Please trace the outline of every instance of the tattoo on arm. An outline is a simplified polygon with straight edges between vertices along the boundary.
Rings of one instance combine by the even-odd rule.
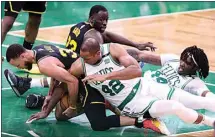
[[[137,51],[134,49],[126,49],[128,54],[134,58],[138,61],[139,61],[139,59]]]

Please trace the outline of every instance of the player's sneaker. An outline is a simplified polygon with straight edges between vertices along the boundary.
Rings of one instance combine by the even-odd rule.
[[[6,79],[13,90],[18,97],[19,97],[25,93],[29,88],[30,90],[30,83],[32,79],[27,77],[28,78],[16,76],[13,72],[7,69],[4,72],[4,74],[6,78]]]
[[[143,128],[150,129],[158,133],[160,133],[166,135],[170,135],[170,132],[166,126],[165,123],[158,119],[145,119],[143,122]]]
[[[31,94],[27,96],[26,99],[25,106],[30,109],[35,109],[42,108],[45,98],[45,96],[44,96],[40,94],[40,95],[35,94]]]

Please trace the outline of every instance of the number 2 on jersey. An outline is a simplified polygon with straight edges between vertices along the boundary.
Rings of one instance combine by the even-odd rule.
[[[104,93],[108,93],[111,95],[109,96],[113,96],[117,94],[121,91],[122,91],[125,86],[118,80],[111,80],[108,85],[102,85],[102,90]]]
[[[66,43],[66,47],[72,49],[70,50],[75,51],[77,48],[77,42],[75,40],[71,39],[71,35],[70,37],[69,35]]]

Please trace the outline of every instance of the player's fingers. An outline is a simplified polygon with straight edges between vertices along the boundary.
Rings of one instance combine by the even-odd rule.
[[[47,105],[43,105],[42,107],[42,111],[45,111],[47,109]]]
[[[83,80],[82,78],[82,82],[86,82],[91,79],[93,78],[89,76],[86,76]]]
[[[32,114],[28,120],[29,121],[33,120],[33,119],[37,118],[36,114],[33,114],[33,116]]]

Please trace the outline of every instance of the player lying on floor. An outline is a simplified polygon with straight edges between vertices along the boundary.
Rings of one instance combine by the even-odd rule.
[[[159,83],[166,84],[175,87],[180,88],[188,92],[198,96],[209,97],[215,98],[215,96],[207,87],[204,82],[201,78],[207,78],[209,71],[209,63],[206,55],[203,50],[196,46],[187,47],[182,53],[180,57],[174,54],[165,54],[157,55],[151,52],[136,50],[138,49],[127,49],[127,52],[132,56],[138,61],[140,61],[156,65],[160,65],[162,67],[155,71],[150,71],[150,70],[145,72],[144,77],[146,77],[150,80],[153,80]],[[12,86],[13,84],[16,91],[28,89],[30,87],[30,83],[31,79],[17,76],[12,72],[8,70],[5,70],[5,76],[9,83],[11,82]],[[28,104],[27,106],[37,107],[42,106],[40,102],[44,100],[44,96],[39,96],[34,94],[27,97],[26,99]],[[41,101],[37,102],[38,98]],[[8,80],[10,78],[11,81]]]
[[[84,111],[88,118],[91,124],[91,127],[95,130],[106,130],[112,127],[117,127],[131,125],[135,125],[139,127],[143,127],[143,121],[138,122],[138,118],[133,118],[122,116],[114,115],[110,116],[106,116],[105,109],[104,100],[103,96],[88,85],[84,86],[82,82],[78,82],[78,79],[71,75],[68,71],[72,65],[75,60],[78,59],[78,55],[70,50],[63,49],[52,45],[41,45],[37,46],[31,50],[24,49],[21,45],[17,44],[11,44],[7,49],[6,54],[6,58],[8,62],[12,65],[22,69],[22,68],[31,69],[33,63],[37,63],[41,73],[54,79],[62,83],[56,89],[66,90],[68,94],[67,99],[69,106],[65,107],[63,111],[60,111],[60,117],[58,114],[56,118],[59,120],[65,120],[80,114],[78,110],[79,99],[83,103]],[[37,119],[46,117],[52,109],[60,99],[62,94],[58,96],[54,94],[52,89],[55,89],[54,85],[56,85],[55,82],[51,82],[50,92],[51,98],[51,101],[49,97],[44,101],[48,103],[49,107],[42,107],[45,108],[52,108],[50,109],[45,109],[41,112],[33,116],[32,119],[36,116]],[[169,134],[168,130],[166,130],[165,125],[158,121],[159,122],[158,127],[151,121],[149,121],[146,127],[154,130],[160,133]],[[59,112],[57,108],[56,113]],[[55,103],[49,103],[53,101]],[[93,89],[93,91],[90,90]]]
[[[177,88],[169,87],[168,85],[162,84],[157,83],[151,80],[150,81],[145,78],[140,78],[141,74],[141,70],[138,66],[138,63],[130,56],[126,52],[122,47],[112,44],[108,45],[103,43],[101,50],[99,44],[96,40],[92,39],[87,39],[81,49],[81,58],[77,59],[72,65],[70,69],[70,73],[78,77],[84,74],[86,76],[82,81],[88,81],[90,85],[97,89],[111,104],[115,106],[120,110],[122,115],[138,118],[155,118],[168,115],[174,114],[186,122],[195,124],[202,123],[211,126],[215,119],[198,113],[191,109],[206,109],[215,112],[215,108],[211,104],[215,103],[213,99],[196,96]],[[42,111],[32,116],[31,119],[40,119],[40,113],[45,113]],[[162,107],[164,109],[159,109]],[[121,79],[123,80],[116,80]]]

